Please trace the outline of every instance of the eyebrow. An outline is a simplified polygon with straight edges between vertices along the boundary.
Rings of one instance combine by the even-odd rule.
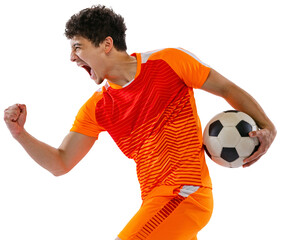
[[[78,43],[76,43],[72,45],[72,49],[73,48],[77,46],[82,46],[82,44]]]

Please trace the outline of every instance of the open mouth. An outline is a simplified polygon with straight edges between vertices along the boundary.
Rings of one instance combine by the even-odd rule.
[[[90,76],[91,74],[91,67],[90,67],[86,65],[82,65],[81,67],[85,69],[89,74]]]
[[[90,66],[85,64],[86,65],[81,65],[81,67],[85,69],[88,73],[89,74],[91,79],[96,80],[96,76],[94,71]]]

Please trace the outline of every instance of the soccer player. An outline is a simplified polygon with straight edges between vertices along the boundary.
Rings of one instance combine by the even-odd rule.
[[[25,104],[15,104],[5,110],[4,119],[12,135],[35,161],[56,176],[66,174],[86,155],[98,138],[100,132],[107,130],[124,154],[136,162],[137,174],[141,189],[142,205],[136,214],[115,239],[128,240],[134,239],[169,240],[195,240],[199,231],[205,226],[211,217],[213,205],[212,198],[212,186],[202,147],[202,132],[193,94],[193,88],[199,88],[224,98],[234,108],[250,115],[255,119],[261,130],[249,133],[251,137],[258,137],[260,144],[258,151],[244,161],[244,167],[252,166],[268,149],[276,136],[276,129],[257,102],[246,92],[211,68],[189,52],[181,48],[171,48],[142,53],[127,54],[125,36],[126,27],[122,17],[104,6],[96,6],[82,10],[70,18],[66,25],[65,34],[71,45],[71,61],[85,69],[96,83],[100,84],[106,80],[104,86],[93,94],[91,98],[82,106],[69,133],[58,148],[54,148],[36,139],[25,130],[26,108]]]

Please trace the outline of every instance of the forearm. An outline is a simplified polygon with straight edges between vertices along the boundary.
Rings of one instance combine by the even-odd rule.
[[[64,164],[60,150],[50,146],[38,140],[32,136],[27,132],[24,130],[18,135],[13,137],[22,145],[22,146],[34,161],[47,170],[56,176],[62,175],[62,174],[67,172],[66,168]]]
[[[254,98],[245,91],[233,83],[217,72],[215,70],[211,69],[210,73],[207,80],[202,87],[202,89],[218,96],[222,97],[235,109],[246,113],[252,117],[257,123],[260,128],[266,128],[271,129],[275,131],[275,128],[273,124],[267,116],[261,107]]]
[[[50,146],[38,140],[25,131],[24,126],[26,119],[27,113],[25,104],[15,104],[5,109],[4,114],[4,120],[13,137],[21,144],[26,151],[38,164],[52,173],[56,176],[62,175],[70,171],[88,152],[95,142],[97,138],[89,136],[74,132],[70,132],[64,139],[61,144],[57,149]]]
[[[267,116],[262,108],[257,102],[254,98],[245,91],[234,84],[232,84],[227,90],[223,96],[226,101],[234,108],[238,110],[246,113],[252,117],[256,121],[258,126],[263,129],[266,128],[273,131],[276,131],[274,126],[273,124]]]

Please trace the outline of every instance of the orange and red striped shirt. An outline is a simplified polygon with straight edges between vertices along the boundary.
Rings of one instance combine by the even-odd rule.
[[[143,199],[154,187],[162,185],[193,185],[211,187],[211,182],[205,160],[202,145],[202,132],[199,118],[197,112],[192,88],[200,88],[207,79],[210,68],[186,50],[179,48],[169,48],[145,53],[137,53],[131,55],[136,56],[138,64],[136,78],[128,85],[123,87],[107,82],[103,88],[95,93],[82,107],[77,115],[71,131],[97,137],[101,131],[107,131],[124,154],[135,161]]]

